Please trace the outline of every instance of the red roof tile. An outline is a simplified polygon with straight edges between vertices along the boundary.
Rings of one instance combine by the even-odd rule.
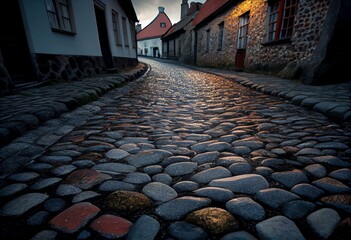
[[[160,37],[165,33],[168,31],[168,30],[172,25],[171,21],[165,13],[161,12],[156,17],[150,24],[140,31],[137,35],[137,40],[147,39],[152,38],[156,38]],[[164,28],[160,27],[162,22],[166,23],[166,27]]]
[[[199,12],[196,16],[193,21],[193,25],[197,25],[203,21],[219,9],[225,4],[232,0],[207,0],[202,7]]]

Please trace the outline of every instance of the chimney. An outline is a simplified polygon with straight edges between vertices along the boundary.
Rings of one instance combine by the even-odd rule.
[[[137,33],[141,31],[142,27],[142,25],[141,24],[137,24],[135,28]]]
[[[158,6],[159,13],[164,13],[165,8],[161,6],[159,8]]]
[[[189,8],[188,4],[188,0],[182,0],[181,9],[181,19],[185,18],[188,14],[188,8]]]

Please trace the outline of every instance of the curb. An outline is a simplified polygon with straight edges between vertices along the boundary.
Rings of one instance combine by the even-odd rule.
[[[60,96],[56,97],[50,102],[48,102],[39,108],[33,109],[16,114],[0,118],[0,148],[8,144],[16,138],[21,136],[27,132],[27,131],[35,129],[42,124],[42,123],[60,116],[64,113],[69,112],[83,105],[96,100],[101,96],[111,90],[122,86],[128,82],[132,81],[144,75],[151,68],[147,64],[139,62],[145,66],[142,69],[134,70],[128,73],[115,74],[116,76],[109,75],[108,77],[98,76],[84,79],[81,81],[65,83],[61,83],[56,86],[60,86],[69,88],[64,97],[60,98]],[[96,81],[96,79],[101,79],[102,77],[103,81]],[[48,87],[55,88],[52,85]]]

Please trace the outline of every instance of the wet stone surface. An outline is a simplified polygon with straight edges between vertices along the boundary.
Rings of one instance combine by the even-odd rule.
[[[151,60],[144,60],[152,65],[152,70],[146,76],[105,94],[96,101],[78,108],[73,115],[67,114],[49,124],[59,126],[60,131],[48,134],[48,141],[55,139],[58,132],[63,133],[58,141],[44,150],[45,138],[38,142],[34,141],[35,132],[1,149],[1,158],[11,158],[11,152],[21,147],[32,153],[40,154],[31,162],[24,159],[22,170],[2,176],[0,183],[0,239],[100,239],[106,238],[140,239],[140,235],[148,239],[271,239],[347,239],[347,228],[343,227],[350,220],[351,184],[350,176],[351,140],[350,124],[346,122],[335,122],[314,111],[310,111],[279,98],[261,93],[219,76]],[[36,131],[46,131],[39,127]],[[78,116],[85,116],[84,121]]]

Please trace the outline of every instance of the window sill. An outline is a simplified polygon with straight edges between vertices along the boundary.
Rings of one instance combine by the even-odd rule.
[[[290,43],[292,42],[290,38],[284,38],[286,39],[281,39],[267,42],[261,43],[261,45],[266,46],[278,45],[283,44]]]
[[[51,28],[53,32],[55,32],[69,35],[73,36],[77,34],[76,32],[64,30],[56,28]]]

